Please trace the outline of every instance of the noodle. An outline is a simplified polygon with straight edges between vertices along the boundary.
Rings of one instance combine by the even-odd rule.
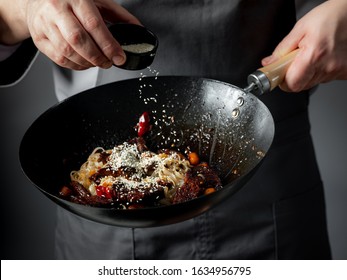
[[[189,188],[196,192],[195,196],[201,195],[204,189],[210,186],[212,182],[214,188],[221,186],[219,179],[206,164],[202,167],[192,165],[186,157],[182,154],[173,150],[163,150],[156,153],[148,150],[144,143],[143,138],[139,137],[130,141],[116,146],[112,149],[106,150],[101,147],[95,148],[88,158],[86,162],[82,164],[79,170],[72,171],[70,174],[71,185],[67,187],[71,192],[61,192],[62,196],[73,201],[84,204],[98,206],[108,206],[115,207],[119,209],[129,208],[131,206],[141,207],[175,203],[188,200],[185,188]],[[215,181],[206,183],[200,180],[205,176],[191,178],[188,176],[197,170],[201,173],[212,174]],[[80,185],[84,188],[86,193],[80,189]]]

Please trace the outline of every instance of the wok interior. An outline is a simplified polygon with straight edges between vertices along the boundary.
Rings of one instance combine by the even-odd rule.
[[[89,154],[97,147],[111,148],[136,136],[135,126],[140,115],[145,111],[150,112],[153,126],[151,132],[146,138],[148,146],[155,151],[161,148],[173,148],[184,151],[188,148],[196,152],[216,169],[224,184],[225,189],[232,186],[235,179],[244,177],[259,163],[270,147],[274,132],[273,120],[268,110],[256,97],[228,84],[208,79],[181,77],[151,77],[117,82],[92,89],[72,97],[51,108],[39,117],[28,130],[21,143],[20,158],[23,170],[32,182],[52,198],[57,197],[61,187],[68,182],[70,170],[77,170],[86,160]],[[164,206],[169,208],[174,206]],[[200,211],[195,211],[194,215]]]

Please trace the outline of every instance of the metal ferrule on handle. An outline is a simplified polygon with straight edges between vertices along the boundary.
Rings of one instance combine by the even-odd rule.
[[[298,50],[297,49],[279,59],[273,63],[261,68],[260,68],[248,76],[248,82],[249,86],[244,91],[251,91],[255,94],[260,95],[269,92],[282,83],[285,77],[285,75],[289,66],[292,62],[297,54]]]
[[[252,85],[250,89],[249,87],[249,91],[251,91],[255,94],[257,95],[261,95],[270,91],[271,85],[269,80],[265,74],[259,70],[256,70],[256,71],[249,75],[247,80],[249,85]],[[244,90],[248,91],[247,89]]]

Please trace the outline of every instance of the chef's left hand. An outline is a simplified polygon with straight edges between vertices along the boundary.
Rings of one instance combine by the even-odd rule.
[[[329,0],[313,9],[299,20],[291,31],[276,48],[271,56],[264,58],[262,61],[263,67],[275,61],[280,57],[299,47],[299,52],[289,67],[284,80],[280,86],[281,89],[291,92],[297,92],[311,88],[318,84],[336,80],[342,80],[347,79],[347,0]]]

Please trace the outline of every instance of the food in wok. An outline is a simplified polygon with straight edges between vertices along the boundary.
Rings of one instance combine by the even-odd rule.
[[[131,227],[147,227],[171,224],[189,219],[207,211],[235,193],[249,180],[270,148],[274,134],[274,124],[272,116],[264,104],[255,96],[231,85],[218,81],[203,78],[168,76],[160,76],[120,81],[94,88],[71,97],[47,110],[29,127],[22,140],[19,155],[23,171],[38,189],[55,203],[77,215],[94,221],[111,225]],[[216,172],[221,180],[224,187],[208,195],[201,195],[185,202],[155,207],[146,207],[128,210],[109,207],[92,207],[63,199],[59,194],[61,187],[70,183],[70,172],[79,169],[96,147],[112,148],[137,136],[133,125],[139,122],[138,115],[143,112],[151,112],[152,128],[145,136],[146,144],[150,151],[159,151],[163,149],[173,149],[184,154],[187,149],[197,153],[202,161],[206,161]],[[142,84],[148,85],[142,88],[141,99],[138,93]],[[141,129],[146,130],[146,125],[141,123]]]
[[[102,207],[110,207],[118,209],[133,209],[181,203],[213,192],[221,188],[222,184],[216,172],[205,162],[200,162],[198,155],[194,152],[186,151],[186,155],[173,149],[161,149],[156,153],[149,150],[143,137],[150,128],[148,112],[141,114],[137,128],[139,136],[106,150],[101,147],[96,147],[79,170],[72,171],[70,175],[71,182],[61,188],[60,195],[63,198],[79,204]]]

